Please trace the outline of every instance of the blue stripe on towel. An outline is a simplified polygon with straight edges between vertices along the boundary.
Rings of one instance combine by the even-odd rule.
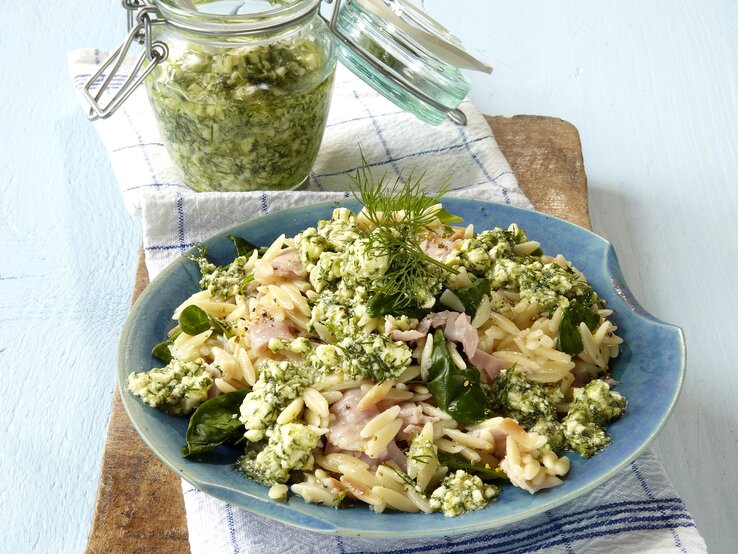
[[[190,248],[196,245],[193,241],[188,243],[172,245],[158,245],[146,246],[145,249],[147,251],[160,251],[173,250],[177,249],[178,250],[182,250]]]
[[[572,543],[607,536],[612,536],[637,531],[673,530],[680,527],[685,528],[695,528],[694,522],[686,522],[684,523],[673,523],[636,525],[612,530],[595,531],[559,538],[543,543],[536,544],[522,549],[502,551],[497,551],[501,554],[518,554],[535,552],[561,545],[565,541]],[[475,552],[485,551],[490,546],[485,547],[455,552],[454,554],[471,554]]]
[[[639,519],[631,516],[617,519],[610,519],[612,515],[646,512],[662,511],[666,509],[675,511],[673,519],[691,519],[681,499],[677,498],[668,499],[653,499],[637,501],[626,501],[601,505],[596,507],[555,517],[551,517],[548,523],[534,530],[518,528],[493,533],[483,536],[453,541],[452,547],[457,549],[463,547],[490,541],[503,540],[493,546],[500,547],[507,545],[517,547],[522,543],[527,543],[532,541],[551,540],[559,533],[561,528],[574,525],[578,526],[576,532],[592,529],[619,522],[626,523],[637,521],[649,521],[649,518],[664,518],[664,516],[643,516]],[[439,548],[438,544],[427,545],[393,550],[391,554],[413,554],[432,551]],[[603,518],[606,520],[598,522],[590,521]],[[359,551],[352,554],[364,554]]]
[[[396,175],[400,176],[400,172],[393,158],[388,145],[377,120],[369,107],[360,97],[356,90],[353,90],[353,95],[357,102],[358,102],[363,106],[367,113],[384,150],[386,158],[392,167]]]
[[[127,109],[124,106],[121,110],[125,117],[129,123],[132,130],[136,137],[138,144],[143,144],[142,136],[135,124]],[[141,151],[149,171],[151,178],[150,183],[157,183],[158,179],[152,163],[146,148],[142,148]]]
[[[236,533],[234,521],[233,507],[231,505],[226,503],[225,507],[226,509],[226,518],[229,531],[230,542],[233,548],[233,554],[240,554],[240,549],[236,537]]]
[[[558,533],[562,534],[565,541],[564,545],[565,549],[568,554],[575,554],[571,546],[571,543],[568,537],[564,531],[563,526],[559,520],[550,512],[546,512],[545,514],[549,521],[553,523],[556,528]]]
[[[402,115],[408,113],[401,110],[399,111],[389,112],[364,116],[361,116],[349,119],[336,122],[328,123],[325,128],[329,128],[346,124],[365,120],[369,119],[378,118],[396,115]]]
[[[496,179],[491,176],[485,166],[481,162],[476,154],[472,151],[463,126],[457,125],[464,146],[474,162],[480,169],[487,180],[491,183],[497,184]],[[501,185],[500,186],[505,204],[509,205],[511,203],[507,189]]]
[[[631,462],[631,468],[634,474],[639,482],[645,493],[649,499],[653,499],[654,497],[647,484],[640,473],[635,461]],[[686,554],[686,551],[682,545],[677,530],[672,528],[671,533],[674,539],[675,545],[682,552]]]
[[[176,195],[176,204],[178,216],[178,230],[179,246],[181,250],[185,250],[185,244],[184,215],[183,198],[182,194],[178,192]]]

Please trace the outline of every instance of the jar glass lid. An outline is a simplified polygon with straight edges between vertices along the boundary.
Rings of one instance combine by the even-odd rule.
[[[425,13],[405,0],[335,0],[334,11],[330,21],[331,28],[337,39],[339,58],[350,70],[399,107],[412,113],[425,122],[437,124],[443,121],[447,116],[458,123],[465,123],[465,117],[458,107],[470,89],[470,84],[461,72],[460,68],[491,72],[491,67],[470,55],[455,36]]]

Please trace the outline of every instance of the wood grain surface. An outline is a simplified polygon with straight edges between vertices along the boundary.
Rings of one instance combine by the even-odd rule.
[[[98,488],[95,511],[87,548],[88,553],[189,553],[189,546],[180,481],[146,446],[131,426],[116,389],[113,402]],[[590,227],[587,194],[587,184],[578,132],[574,126],[560,119],[536,116],[515,116],[510,118],[502,117],[487,117],[500,147],[517,175],[521,187],[537,209],[585,227]],[[148,282],[142,255],[138,267],[132,301],[136,299]]]

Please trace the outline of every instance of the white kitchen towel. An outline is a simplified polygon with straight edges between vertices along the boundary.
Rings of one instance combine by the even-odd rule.
[[[375,172],[393,174],[416,166],[426,172],[425,182],[436,186],[450,176],[454,194],[525,207],[530,207],[483,117],[468,100],[461,105],[470,122],[463,128],[448,122],[433,128],[398,109],[340,66],[322,149],[305,192],[193,193],[182,184],[165,149],[144,90],[137,90],[113,117],[94,123],[109,155],[128,210],[141,216],[147,267],[152,278],[181,252],[220,231],[256,216],[306,203],[346,197],[347,174],[358,166],[358,145]],[[192,554],[309,552],[332,553],[378,552],[414,553],[437,552],[525,552],[544,551],[703,552],[706,547],[681,499],[676,494],[651,450],[617,477],[584,497],[539,517],[501,529],[434,540],[390,541],[319,535],[285,526],[230,506],[183,483]],[[96,50],[79,50],[69,53],[70,74],[78,91],[107,54]],[[128,75],[113,78],[112,86],[118,89]]]

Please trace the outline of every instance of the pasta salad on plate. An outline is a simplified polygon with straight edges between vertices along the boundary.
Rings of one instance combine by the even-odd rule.
[[[570,470],[568,451],[590,458],[610,443],[604,426],[623,413],[627,400],[614,390],[609,365],[622,344],[603,300],[564,256],[547,254],[516,225],[479,231],[444,209],[440,194],[424,194],[418,178],[375,181],[366,165],[353,176],[353,190],[364,207],[358,212],[336,207],[331,218],[291,236],[280,235],[269,247],[256,247],[244,237],[232,236],[237,255],[229,265],[215,266],[203,248],[193,259],[202,274],[200,289],[174,310],[175,325],[153,353],[164,365],[128,375],[128,390],[149,405],[190,419],[181,456],[198,459],[222,445],[235,445],[242,453],[236,463],[245,476],[270,487],[269,496],[277,501],[295,493],[308,502],[337,507],[366,502],[374,511],[439,512],[451,517],[488,506],[510,485],[532,493],[561,484]]]

